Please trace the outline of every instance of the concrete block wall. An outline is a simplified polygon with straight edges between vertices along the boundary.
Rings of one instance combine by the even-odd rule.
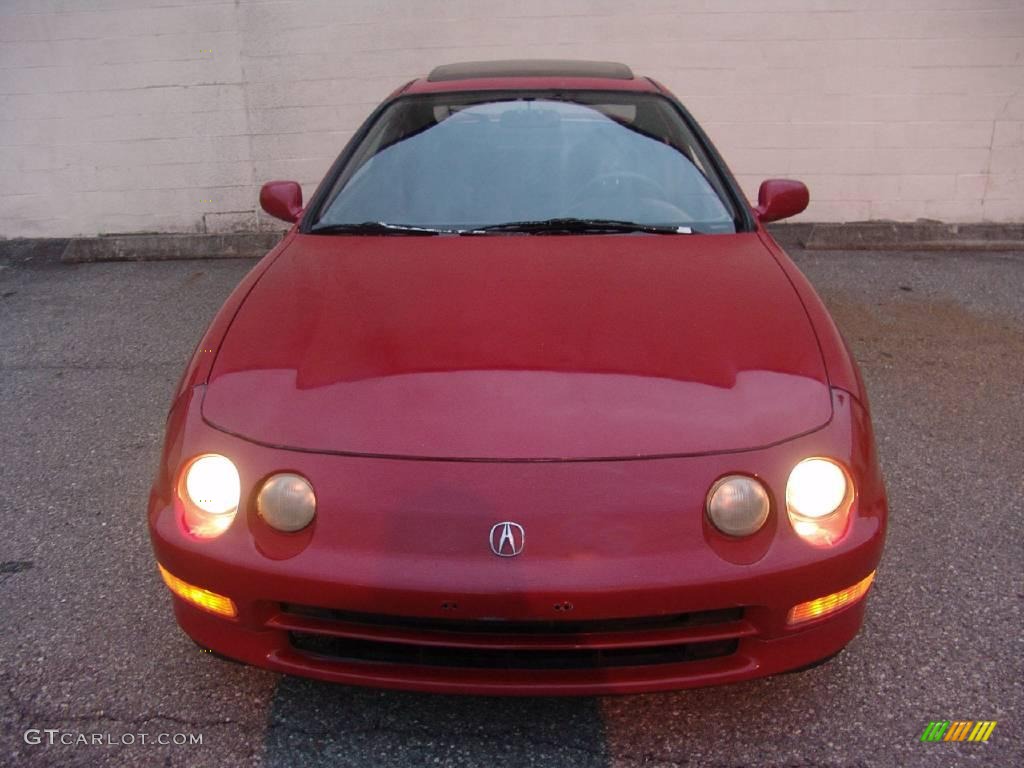
[[[1024,2],[1017,0],[496,0],[1,0],[0,13],[0,237],[33,237],[152,231],[186,232],[248,230],[273,226],[256,209],[259,183],[272,178],[296,178],[309,194],[360,121],[391,89],[445,61],[526,57],[618,59],[670,86],[704,124],[752,198],[763,177],[798,177],[810,185],[813,201],[803,221],[912,220],[923,217],[953,222],[1024,222]]]

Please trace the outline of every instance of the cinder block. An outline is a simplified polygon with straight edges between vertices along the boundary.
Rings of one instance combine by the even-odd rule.
[[[1024,175],[1024,150],[1019,146],[998,146],[991,149],[991,168],[993,172],[1003,173],[1012,172]]]
[[[947,120],[945,121],[928,121],[877,123],[874,128],[878,147],[919,147],[945,149],[951,151],[961,148],[989,148],[992,142],[992,121],[975,121]]]
[[[992,147],[1024,147],[1024,121],[1020,120],[1011,121],[1007,120],[997,120],[994,124],[992,143]]]
[[[957,199],[976,200],[984,199],[990,178],[988,174],[963,174],[955,177],[955,182],[954,195]]]
[[[258,222],[255,209],[250,211],[236,212],[210,213],[203,215],[204,228],[207,233],[214,233],[251,232],[258,229]]]
[[[849,201],[839,202],[817,201],[812,199],[807,211],[791,221],[804,221],[815,222],[819,221],[836,222],[845,222],[864,221],[871,218],[871,203],[867,201]]]
[[[1024,211],[1020,203],[1020,197],[1012,199],[985,199],[982,204],[982,220],[988,222],[1013,223],[1024,223]]]
[[[1005,172],[1001,170],[994,170],[987,178],[987,184],[984,194],[985,202],[996,199],[1024,201],[1024,173],[1018,172]]]
[[[898,197],[903,200],[917,200],[930,201],[949,200],[954,197],[956,176],[947,174],[904,174],[899,177],[899,184]]]
[[[983,201],[979,199],[967,200],[968,199],[956,200],[945,199],[929,201],[927,208],[929,216],[945,222],[974,222],[981,221],[984,215]]]
[[[926,214],[928,209],[927,204],[922,200],[908,200],[897,198],[872,200],[869,206],[868,213],[863,219],[891,220],[900,221],[913,221],[923,218],[928,218]]]

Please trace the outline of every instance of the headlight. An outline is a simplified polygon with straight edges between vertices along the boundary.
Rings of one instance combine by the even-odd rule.
[[[186,469],[179,493],[185,506],[185,523],[192,534],[205,538],[216,536],[224,532],[234,518],[240,500],[240,479],[234,464],[226,457],[216,454],[206,454],[195,459]]]
[[[845,471],[836,463],[828,459],[820,458],[811,458],[802,461],[792,470],[787,484],[786,499],[789,510],[807,518],[817,519],[831,514],[840,508],[848,495],[848,484]]]
[[[845,534],[854,495],[853,484],[846,470],[835,461],[825,458],[808,458],[797,464],[792,471],[788,480],[786,492],[787,512],[791,525],[798,535],[813,546],[824,547],[835,545]]]
[[[284,532],[294,532],[304,528],[314,519],[316,508],[316,500],[314,492],[309,482],[298,474],[282,473],[273,476],[266,481],[260,491],[256,501],[258,513],[271,527]]]
[[[723,533],[733,536],[744,536],[752,534],[761,528],[767,519],[770,506],[768,494],[763,485],[754,478],[741,475],[729,475],[718,480],[709,491],[706,504],[707,514],[714,526]]]

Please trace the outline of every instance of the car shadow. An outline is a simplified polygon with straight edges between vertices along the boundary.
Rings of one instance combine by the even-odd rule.
[[[280,676],[268,710],[262,764],[269,766],[315,765],[384,767],[417,765],[524,766],[720,765],[784,764],[815,753],[806,738],[817,729],[813,721],[802,722],[809,712],[830,712],[839,699],[864,700],[878,656],[866,648],[860,653],[844,653],[823,666],[794,674],[787,674],[725,686],[658,693],[599,697],[487,697],[425,694],[359,688],[294,677]]]
[[[294,677],[281,677],[269,708],[264,748],[265,766],[322,765],[342,766],[473,765],[546,765],[609,766],[599,698],[508,698],[422,694],[357,688]]]

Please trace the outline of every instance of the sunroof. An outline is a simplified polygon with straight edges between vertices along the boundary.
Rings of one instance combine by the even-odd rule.
[[[436,67],[430,73],[427,79],[432,82],[471,79],[511,77],[570,77],[630,80],[634,77],[630,68],[623,64],[612,62],[569,60],[536,60],[509,60],[454,63]]]

